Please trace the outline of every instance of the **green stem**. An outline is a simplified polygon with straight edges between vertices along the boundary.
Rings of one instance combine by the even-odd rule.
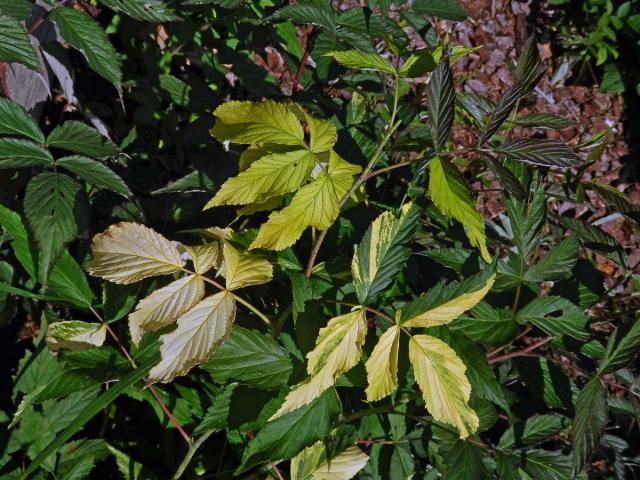
[[[265,322],[267,326],[272,327],[272,323],[270,319],[256,307],[247,301],[242,298],[238,296],[234,293],[230,292],[235,299],[259,317]]]
[[[398,106],[399,93],[398,82],[398,77],[396,74],[395,79],[392,110],[387,130],[372,157],[360,176],[339,202],[338,209],[340,211],[351,196],[361,185],[367,181],[372,170],[381,157],[385,147],[399,126],[402,121],[396,121]],[[319,252],[321,246],[327,234],[328,228],[320,233],[315,243],[308,261],[304,275],[308,278],[311,276],[316,258]]]
[[[215,429],[211,429],[206,431],[197,439],[190,445],[189,449],[175,473],[171,480],[178,480],[183,475],[185,471],[192,459],[195,454],[199,448],[215,431]]]

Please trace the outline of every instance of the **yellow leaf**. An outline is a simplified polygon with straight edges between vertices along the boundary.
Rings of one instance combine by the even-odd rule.
[[[304,142],[304,132],[301,124],[297,117],[291,104],[279,103],[269,100],[256,103],[245,101],[233,101],[220,105],[213,114],[218,118],[212,131],[213,136],[221,142],[229,141],[242,144],[273,143],[287,145],[295,145],[306,146]]]
[[[446,215],[455,219],[463,225],[470,243],[479,249],[482,257],[487,262],[491,262],[491,257],[486,246],[486,241],[484,219],[477,209],[470,191],[458,171],[449,162],[434,156],[429,163],[429,193],[436,207]]]
[[[320,153],[330,150],[335,144],[337,140],[337,131],[335,126],[330,121],[317,119],[310,115],[305,113],[305,118],[309,127],[310,137],[310,148],[313,153]]]
[[[291,480],[350,480],[365,466],[368,461],[369,457],[356,446],[350,447],[336,455],[328,461],[326,457],[326,449],[323,442],[318,442],[298,453],[299,454],[291,460]]]
[[[314,154],[307,150],[295,150],[290,152],[269,154],[257,159],[245,170],[238,175],[227,180],[221,187],[212,199],[205,205],[204,209],[222,205],[244,205],[265,200],[271,197],[292,192],[298,189],[308,177],[314,167],[315,161]]]
[[[402,327],[421,327],[426,328],[445,324],[457,318],[466,311],[471,309],[482,300],[491,289],[495,280],[495,274],[492,274],[487,280],[486,284],[481,288],[472,292],[465,293],[447,302],[404,321]]]
[[[184,263],[176,245],[161,235],[146,226],[133,223],[123,222],[111,226],[104,232],[94,236],[91,249],[92,259],[86,266],[87,271],[92,275],[106,279],[119,284],[127,284],[136,282],[151,276],[174,273],[180,271]]]
[[[323,231],[331,226],[339,214],[339,201],[351,187],[354,181],[353,176],[361,171],[361,167],[347,162],[340,157],[332,150],[327,173],[321,172],[315,180],[301,188],[295,195],[290,204],[280,211],[272,213],[266,223],[262,225],[256,238],[249,248],[265,248],[275,250],[282,250],[294,244],[300,237],[307,227],[313,226]]]
[[[273,271],[272,265],[265,259],[253,254],[245,252],[241,252],[236,249],[227,242],[225,242],[223,249],[224,264],[221,271],[226,280],[226,284],[227,290],[232,290],[246,286],[260,284],[268,282],[272,279]]]
[[[451,347],[439,339],[426,335],[418,335],[411,337],[409,343],[409,358],[414,370],[414,376],[422,392],[428,410],[435,420],[455,426],[459,432],[460,438],[465,438],[478,429],[479,420],[476,414],[468,405],[471,392],[471,386],[465,375],[466,368],[464,364]]]
[[[177,319],[177,329],[161,337],[161,360],[149,373],[150,381],[167,383],[177,376],[184,375],[194,366],[207,360],[211,354],[215,352],[230,334],[236,311],[235,301],[231,292],[220,292],[214,295],[207,297]]]
[[[278,411],[270,419],[274,419],[310,403],[334,384],[337,378],[357,364],[361,355],[361,348],[365,338],[367,327],[366,319],[364,310],[356,310],[347,314],[332,318],[325,328],[321,329],[314,349],[307,355],[308,361],[307,371],[311,376],[306,380],[293,388]]]
[[[368,386],[366,390],[367,400],[371,402],[379,400],[385,397],[394,391],[397,386],[398,352],[400,333],[400,326],[394,325],[384,332],[371,354],[365,365],[367,373]]]
[[[129,327],[133,343],[138,344],[144,332],[158,330],[174,322],[181,315],[190,309],[202,299],[205,289],[201,275],[194,274],[175,281],[157,290],[139,302],[134,312],[129,315]]]
[[[195,272],[201,275],[218,265],[220,254],[220,244],[216,242],[212,242],[207,244],[194,246],[186,246],[186,248],[191,257],[194,267]]]
[[[102,346],[106,337],[106,324],[92,323],[73,320],[50,323],[47,330],[45,338],[46,344],[53,352],[62,349],[74,351],[78,351],[97,346]]]

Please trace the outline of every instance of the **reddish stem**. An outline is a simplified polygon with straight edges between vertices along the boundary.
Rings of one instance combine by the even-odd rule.
[[[171,413],[153,386],[144,379],[145,384],[149,389],[163,411],[167,416],[187,443],[191,445],[193,441],[176,418]],[[137,368],[136,363],[117,335],[95,310],[91,308],[92,313],[104,324],[108,332],[132,367]]]
[[[536,349],[540,347],[553,340],[553,337],[547,337],[521,350],[512,352],[499,356],[488,359],[488,362],[491,364],[500,362],[508,360],[515,357],[526,356],[531,352]]]
[[[3,96],[9,97],[9,90],[6,73],[6,66],[7,66],[5,62],[0,62],[0,85],[2,92],[1,92]]]
[[[294,78],[293,77],[294,89],[299,90],[300,86],[299,81],[302,73],[305,67],[309,54],[308,50],[305,49],[303,56],[301,60]]]
[[[276,463],[271,463],[270,465],[272,469],[273,469],[279,480],[285,480],[281,473],[275,464]],[[248,431],[247,433],[247,437],[252,441],[255,437],[253,431]]]

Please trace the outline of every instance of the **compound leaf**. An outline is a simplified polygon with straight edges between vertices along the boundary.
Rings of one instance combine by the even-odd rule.
[[[207,297],[177,319],[177,329],[161,337],[161,361],[151,369],[149,376],[151,381],[167,383],[177,376],[184,375],[194,366],[207,360],[212,353],[223,343],[230,334],[236,311],[235,300],[230,292],[220,292],[214,295]]]
[[[115,283],[124,284],[134,283],[148,277],[178,272],[182,269],[184,262],[175,244],[153,230],[143,225],[127,222],[111,225],[105,232],[94,236],[91,249],[93,259],[85,266],[91,275],[107,279]]]

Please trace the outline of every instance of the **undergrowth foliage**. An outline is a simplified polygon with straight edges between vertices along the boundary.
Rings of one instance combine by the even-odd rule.
[[[556,208],[559,199],[582,206],[586,194],[599,196],[611,211],[637,221],[639,211],[614,187],[582,180],[586,168],[603,153],[608,132],[570,143],[544,138],[539,132],[575,126],[565,118],[543,113],[520,113],[545,71],[532,36],[512,68],[513,81],[497,102],[459,90],[450,65],[474,51],[437,37],[427,18],[465,19],[457,1],[416,1],[401,8],[380,1],[338,12],[328,1],[302,1],[293,5],[227,0],[136,0],[87,2],[11,0],[0,6],[0,63],[4,98],[0,98],[0,168],[6,189],[0,207],[0,311],[3,325],[33,324],[33,347],[26,350],[1,405],[1,478],[94,478],[182,478],[238,478],[345,479],[355,478],[546,479],[586,478],[594,459],[605,460],[619,479],[638,464],[624,452],[637,445],[640,382],[631,363],[640,344],[640,323],[619,314],[613,331],[596,328],[598,308],[614,308],[616,288],[634,277],[624,249],[595,224]],[[277,49],[287,69],[276,82],[255,64],[264,48]],[[479,190],[498,192],[505,210],[488,219],[478,207]],[[609,291],[597,264],[607,260],[628,273]],[[476,142],[462,146],[451,137],[455,124],[473,130]],[[58,121],[48,97],[52,88],[64,106]],[[82,79],[98,84],[102,93],[83,92]],[[417,35],[428,46],[414,50],[410,35]],[[34,87],[46,76],[46,96]],[[607,433],[613,424],[628,434]]]

